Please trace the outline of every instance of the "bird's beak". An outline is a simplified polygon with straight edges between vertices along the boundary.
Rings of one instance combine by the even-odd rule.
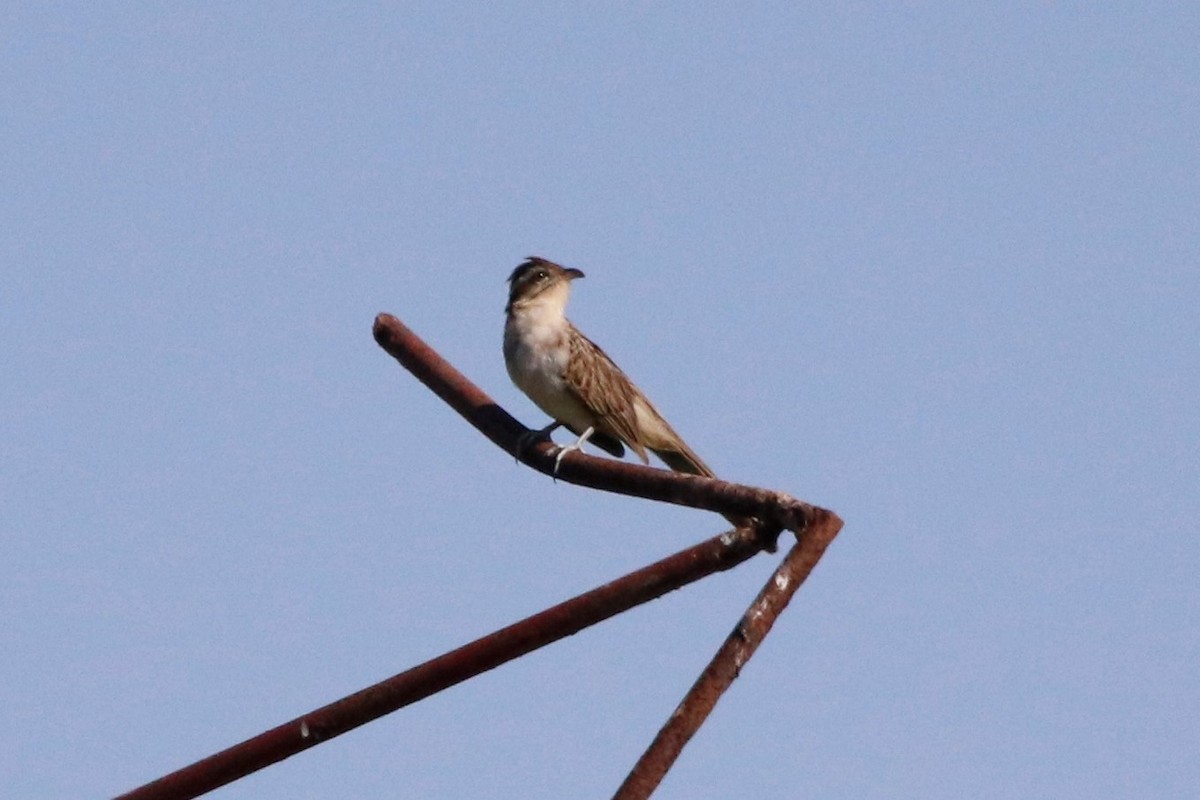
[[[564,271],[568,279],[572,280],[585,277],[585,273],[578,269],[572,268],[566,268]]]

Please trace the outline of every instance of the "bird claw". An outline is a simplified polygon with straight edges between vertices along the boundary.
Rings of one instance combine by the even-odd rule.
[[[556,481],[557,476],[562,460],[567,453],[573,451],[582,451],[583,446],[593,434],[595,431],[595,427],[589,427],[583,432],[575,442],[570,445],[560,448],[555,461],[555,466],[551,477]]]
[[[550,434],[563,424],[555,421],[540,430],[528,430],[519,436],[516,445],[515,459],[519,461],[524,452],[533,444],[540,439],[550,440]],[[594,428],[589,427],[577,441],[564,447],[558,447],[551,478],[556,482],[561,463],[565,455],[570,451],[582,451],[582,446],[594,432]]]
[[[550,440],[550,434],[562,424],[557,422],[553,422],[542,429],[534,430],[528,430],[519,436],[517,441],[514,455],[514,459],[518,461],[525,452],[530,447],[538,441],[543,439]]]
[[[554,468],[552,474],[552,479],[556,482],[560,466],[563,459],[568,452],[576,451],[581,449],[578,444],[573,444],[564,447],[560,447],[556,456]]]

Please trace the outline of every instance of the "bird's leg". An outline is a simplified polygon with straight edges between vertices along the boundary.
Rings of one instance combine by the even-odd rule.
[[[593,434],[595,431],[595,426],[590,426],[585,430],[573,444],[560,448],[555,461],[555,465],[552,477],[556,478],[562,459],[568,452],[575,451],[581,451],[583,446]]]
[[[551,433],[562,425],[557,421],[552,421],[550,424],[539,430],[531,430],[527,431],[518,438],[515,456],[518,460],[525,450],[535,442],[543,438],[548,438]]]

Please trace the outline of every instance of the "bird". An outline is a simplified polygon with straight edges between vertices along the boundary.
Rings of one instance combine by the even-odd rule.
[[[674,471],[713,478],[715,473],[681,438],[652,403],[603,350],[580,331],[564,316],[572,282],[585,276],[579,269],[564,267],[541,257],[530,256],[510,273],[503,346],[506,367],[512,382],[553,420],[546,428],[525,435],[539,439],[563,425],[578,437],[574,443],[560,449],[555,462],[554,476],[564,456],[590,442],[620,459],[627,446],[647,465],[649,450]]]

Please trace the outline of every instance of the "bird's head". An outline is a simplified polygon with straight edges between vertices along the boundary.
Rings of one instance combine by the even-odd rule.
[[[540,257],[532,256],[513,270],[509,278],[510,289],[506,312],[510,313],[516,308],[537,303],[553,304],[565,308],[570,282],[575,279],[584,277],[584,273],[578,269],[566,268]]]

